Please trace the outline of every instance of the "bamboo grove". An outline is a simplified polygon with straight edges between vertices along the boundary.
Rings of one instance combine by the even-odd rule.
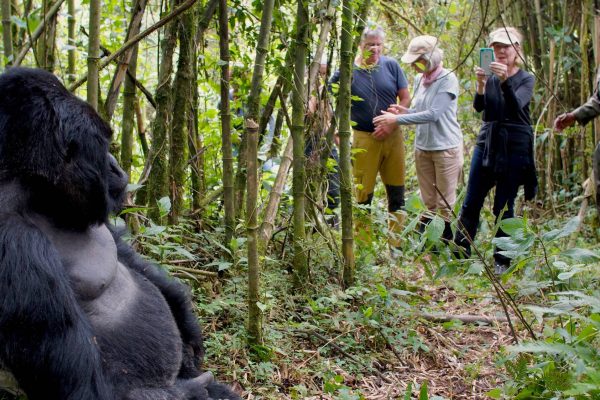
[[[527,35],[525,67],[536,75],[537,85],[532,111],[535,120],[537,169],[541,178],[540,213],[558,214],[562,203],[572,200],[591,173],[590,154],[600,138],[599,125],[557,133],[550,128],[555,116],[583,102],[593,89],[596,66],[600,65],[600,5],[597,0],[558,1],[524,0],[418,0],[403,2],[388,0],[253,1],[239,0],[137,0],[119,2],[115,0],[2,0],[2,50],[5,69],[17,65],[42,67],[57,74],[69,88],[92,104],[111,125],[115,133],[112,150],[132,180],[128,223],[135,233],[145,226],[190,223],[197,229],[222,229],[223,258],[235,258],[232,244],[240,237],[246,237],[249,336],[251,343],[262,343],[262,300],[261,265],[265,256],[273,256],[272,238],[283,230],[293,243],[290,264],[297,287],[304,288],[310,279],[310,253],[312,236],[322,236],[337,262],[336,277],[344,288],[353,285],[355,267],[349,112],[351,68],[362,28],[376,20],[388,33],[388,54],[399,57],[412,35],[423,33],[439,36],[446,45],[446,66],[456,71],[461,83],[461,119],[467,147],[472,145],[478,128],[477,116],[469,110],[474,88],[471,72],[476,62],[474,50],[482,46],[487,32],[501,24],[517,26]],[[341,241],[323,221],[328,158],[325,149],[311,162],[305,155],[305,140],[324,119],[323,109],[308,113],[310,98],[334,104],[335,112],[326,122],[328,128],[321,149],[331,148],[336,132],[340,137],[341,201]],[[342,72],[338,92],[331,93],[318,73],[319,60],[328,59],[328,75],[337,68]],[[265,168],[276,160],[278,169]]]

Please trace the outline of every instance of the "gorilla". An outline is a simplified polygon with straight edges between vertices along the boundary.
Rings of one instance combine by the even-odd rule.
[[[241,399],[228,387],[215,381],[209,372],[201,373],[200,367],[203,357],[203,341],[201,331],[193,312],[188,288],[171,278],[157,266],[144,260],[120,238],[121,234],[107,222],[109,214],[122,206],[127,177],[109,152],[111,129],[88,104],[69,93],[53,74],[38,69],[12,68],[0,76],[0,366],[11,373],[30,400],[186,400]]]

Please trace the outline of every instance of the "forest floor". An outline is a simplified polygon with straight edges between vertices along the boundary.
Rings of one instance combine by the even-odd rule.
[[[294,315],[289,304],[279,307],[273,306],[268,315],[276,336],[273,353],[264,359],[253,362],[244,359],[248,354],[238,351],[238,361],[234,363],[242,375],[234,377],[238,390],[243,391],[245,399],[393,399],[418,398],[420,389],[426,384],[429,399],[486,399],[489,391],[500,386],[504,382],[503,369],[495,366],[502,348],[513,343],[509,327],[491,286],[483,276],[458,276],[433,280],[426,272],[428,259],[418,258],[383,262],[379,265],[367,267],[363,277],[374,278],[369,284],[374,288],[384,282],[390,292],[407,290],[412,300],[394,312],[398,305],[389,302],[385,315],[378,318],[381,325],[375,326],[361,318],[370,303],[375,308],[385,306],[364,295],[359,302],[350,301],[339,292],[323,296],[308,307],[300,307],[299,315]],[[472,315],[492,319],[491,323],[486,322],[434,321],[422,315],[458,316]],[[404,397],[409,390],[413,397]]]

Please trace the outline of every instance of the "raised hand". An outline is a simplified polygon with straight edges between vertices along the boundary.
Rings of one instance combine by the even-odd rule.
[[[498,77],[501,82],[504,82],[508,77],[508,69],[507,65],[499,62],[491,62],[490,65],[490,69],[492,73]]]
[[[408,108],[403,106],[399,104],[392,104],[388,107],[387,112],[392,113],[398,115],[402,114],[406,114],[408,112]]]
[[[564,113],[556,118],[554,122],[554,127],[557,131],[561,131],[567,127],[569,127],[573,125],[576,121],[575,115],[572,113]]]

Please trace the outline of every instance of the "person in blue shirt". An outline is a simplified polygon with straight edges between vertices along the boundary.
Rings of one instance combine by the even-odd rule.
[[[410,101],[407,78],[396,60],[383,55],[385,34],[381,27],[366,28],[361,37],[360,48],[354,62],[351,89],[352,98],[351,117],[353,124],[353,174],[355,185],[356,200],[360,204],[369,205],[372,201],[378,173],[386,189],[389,211],[391,215],[389,225],[392,234],[389,239],[389,244],[394,248],[400,247],[400,234],[402,229],[405,185],[405,151],[403,134],[398,126],[381,125],[376,127],[372,120],[392,104],[399,104],[407,108]],[[337,71],[330,81],[334,83],[339,81],[339,71]],[[365,240],[370,240],[368,233]]]

